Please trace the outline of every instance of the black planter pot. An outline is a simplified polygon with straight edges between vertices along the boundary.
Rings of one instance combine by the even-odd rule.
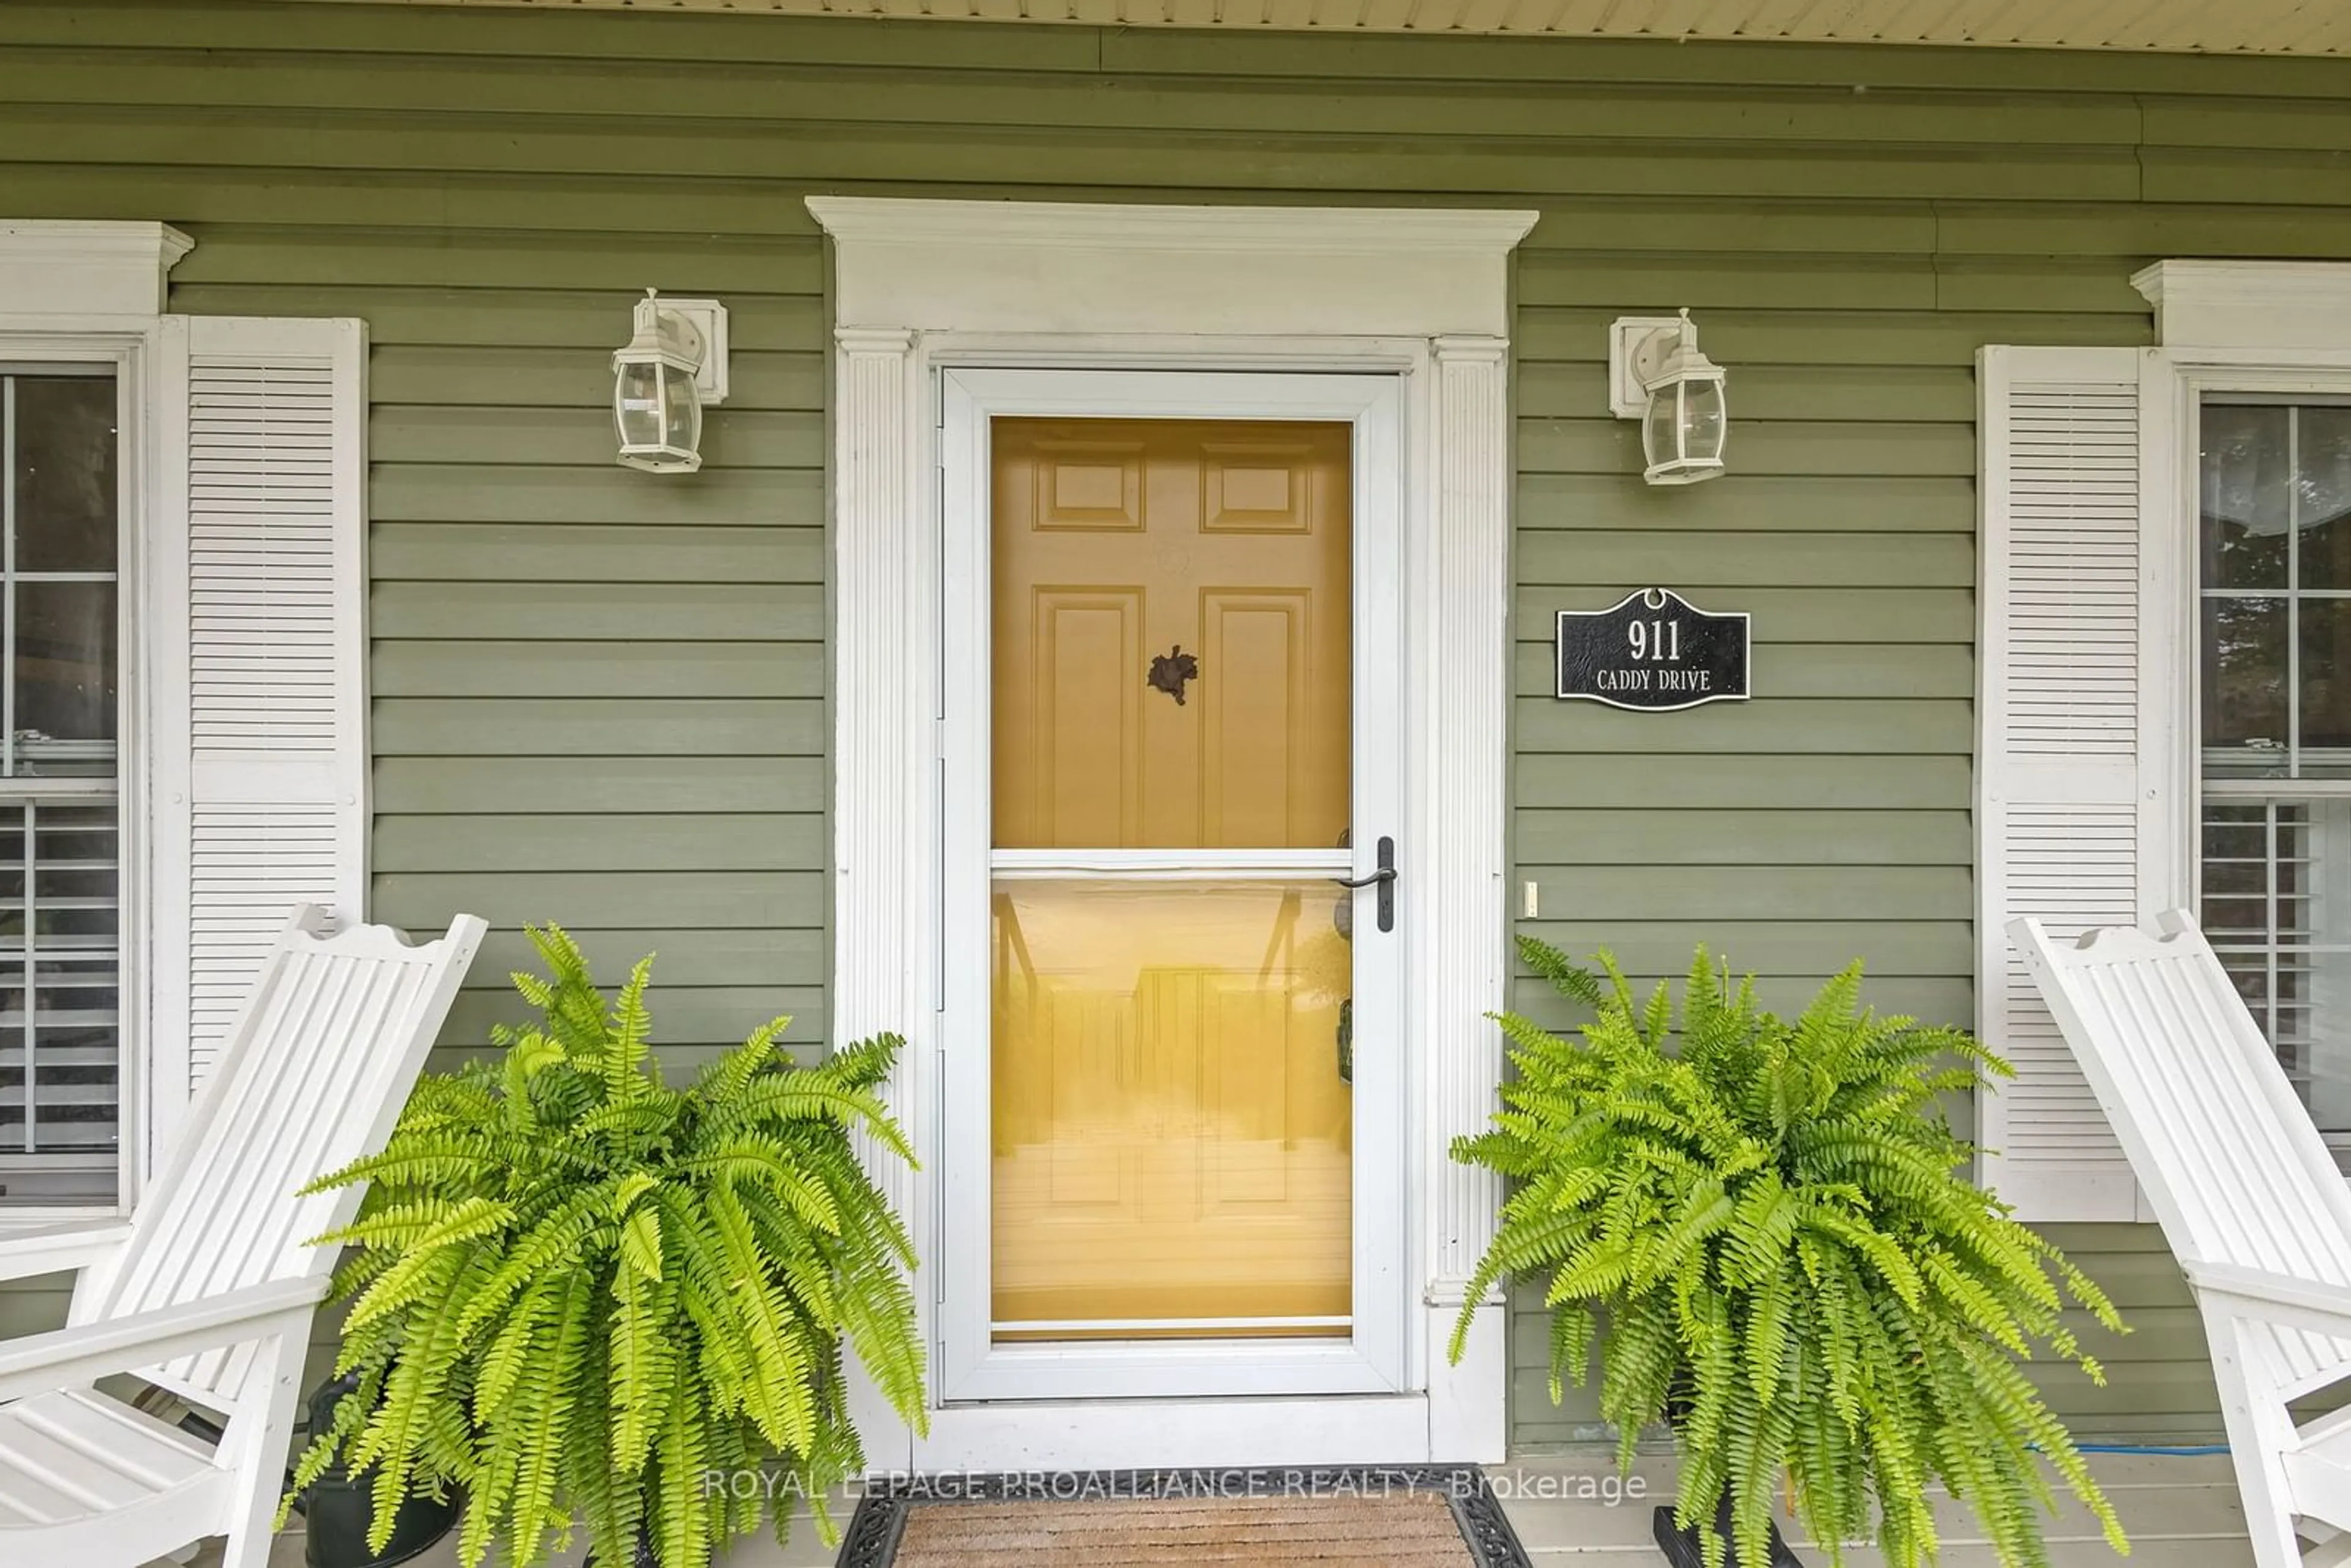
[[[296,1504],[305,1521],[306,1568],[391,1568],[418,1556],[446,1535],[455,1523],[461,1508],[455,1497],[445,1502],[414,1495],[404,1500],[396,1516],[391,1538],[382,1552],[371,1552],[367,1540],[375,1520],[372,1471],[354,1477],[339,1464],[316,1479]],[[347,1377],[327,1383],[314,1393],[308,1405],[310,1431],[325,1431],[340,1401],[356,1389],[357,1379]]]
[[[460,1507],[454,1499],[445,1502],[413,1496],[403,1501],[395,1519],[392,1536],[381,1554],[370,1551],[367,1537],[376,1517],[372,1496],[372,1473],[353,1477],[338,1467],[317,1480],[304,1497],[305,1558],[308,1568],[388,1568],[418,1556],[446,1535],[456,1522]]]
[[[1675,1522],[1675,1508],[1664,1504],[1654,1511],[1654,1534],[1667,1560],[1677,1568],[1703,1568],[1704,1559],[1698,1529],[1678,1529]],[[1727,1549],[1726,1568],[1805,1568],[1802,1562],[1786,1544],[1774,1523],[1771,1529],[1766,1563],[1743,1563],[1730,1542],[1730,1501],[1727,1493],[1719,1508],[1713,1529],[1723,1540]]]

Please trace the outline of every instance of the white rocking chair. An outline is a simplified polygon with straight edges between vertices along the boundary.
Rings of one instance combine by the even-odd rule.
[[[334,1257],[307,1239],[349,1220],[361,1195],[351,1188],[298,1199],[306,1183],[383,1145],[486,930],[478,917],[458,916],[442,939],[414,947],[389,927],[365,926],[330,936],[325,913],[305,905],[271,953],[167,1165],[124,1222],[23,1233],[0,1240],[0,1280],[78,1270],[68,1328],[0,1343],[0,1564],[131,1568],[167,1554],[184,1561],[203,1537],[226,1536],[225,1568],[263,1568],[284,1474],[314,1308],[326,1289]],[[92,1387],[92,1379],[130,1372],[226,1419],[223,1440],[212,1446]]]
[[[2032,919],[2008,926],[2145,1190],[2200,1309],[2258,1568],[2334,1568],[2351,1560],[2351,1408],[2296,1427],[2289,1404],[2351,1376],[2351,1191],[2269,1044],[2190,915],[2176,911],[2161,917],[2159,937],[2126,926],[2091,932],[2078,946],[2052,937]],[[2296,1524],[2316,1545],[2304,1556]]]

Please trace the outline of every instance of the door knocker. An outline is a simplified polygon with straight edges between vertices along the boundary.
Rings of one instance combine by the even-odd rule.
[[[1199,676],[1198,662],[1194,655],[1185,653],[1177,643],[1169,653],[1155,656],[1147,676],[1147,686],[1170,694],[1179,706],[1185,705],[1185,685]]]

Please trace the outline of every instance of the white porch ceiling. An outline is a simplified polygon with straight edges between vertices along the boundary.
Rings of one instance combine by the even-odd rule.
[[[2351,0],[395,0],[400,4],[531,5],[548,9],[616,9],[643,12],[724,12],[1343,32],[1429,33],[2047,47],[2132,51],[2319,56],[2351,56]]]

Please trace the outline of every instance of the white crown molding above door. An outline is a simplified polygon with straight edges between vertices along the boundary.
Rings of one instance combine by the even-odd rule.
[[[1531,211],[1173,206],[810,197],[808,206],[836,244],[835,319],[843,328],[869,325],[974,333],[1415,336],[1508,333],[1507,258],[1538,216]]]
[[[942,770],[938,374],[947,365],[1318,371],[1397,375],[1404,390],[1401,500],[1406,587],[1405,915],[1406,1068],[1417,1103],[1407,1152],[1410,1394],[1366,1403],[1352,1426],[1343,1401],[1301,1400],[1296,1431],[1263,1427],[1264,1407],[1233,1411],[1249,1463],[1498,1459],[1503,1456],[1508,1353],[1499,1298],[1480,1303],[1459,1365],[1446,1352],[1471,1270],[1490,1237],[1499,1195],[1489,1176],[1449,1161],[1451,1139],[1486,1125],[1503,1061],[1488,1014],[1504,1007],[1508,969],[1504,841],[1509,685],[1510,253],[1537,217],[1523,211],[1155,206],[814,198],[807,204],[835,243],[831,517],[834,538],[834,1036],[844,1040],[893,1030],[908,1039],[891,1100],[917,1149],[941,1148],[942,804],[953,784]],[[868,1385],[853,1399],[872,1464],[996,1468],[1201,1462],[1200,1433],[1178,1442],[1164,1405],[1068,1401],[935,1408],[919,1446]],[[919,1177],[885,1160],[876,1170],[931,1263],[944,1176],[934,1161]],[[935,1347],[936,1293],[926,1277],[917,1293]]]

